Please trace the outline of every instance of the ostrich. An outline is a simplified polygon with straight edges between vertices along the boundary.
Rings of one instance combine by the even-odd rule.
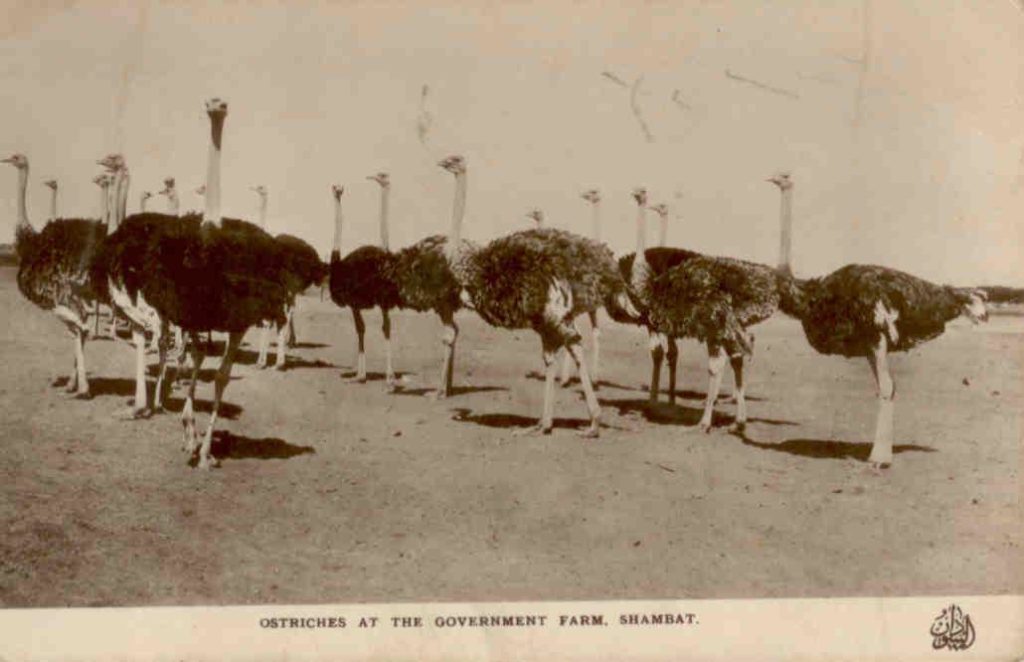
[[[452,270],[460,286],[466,291],[475,311],[491,326],[512,329],[532,328],[541,337],[544,363],[546,367],[543,413],[537,425],[516,433],[550,433],[553,427],[554,384],[557,370],[555,358],[561,348],[565,348],[577,363],[591,424],[581,433],[587,437],[598,437],[600,408],[590,381],[574,319],[579,315],[603,304],[614,310],[627,306],[623,314],[631,313],[625,287],[612,254],[606,246],[564,231],[548,229],[534,229],[518,232],[495,240],[480,249],[459,243],[466,190],[466,165],[462,156],[450,156],[438,164],[455,176],[457,192],[452,234],[446,247]]]
[[[180,205],[176,187],[175,179],[172,177],[168,177],[163,180],[164,188],[158,192],[158,195],[163,195],[167,197],[167,211],[170,215],[177,216],[180,214]]]
[[[976,324],[987,320],[986,295],[980,290],[937,285],[897,270],[878,266],[850,264],[820,278],[802,280],[791,277],[791,244],[793,180],[784,172],[766,180],[779,187],[781,194],[780,282],[784,285],[780,303],[782,311],[800,319],[808,343],[819,353],[849,357],[866,357],[875,378],[879,402],[874,439],[868,460],[876,471],[892,464],[895,385],[888,364],[888,353],[905,351],[942,334],[947,322],[963,315]]]
[[[286,280],[285,284],[289,293],[289,299],[284,308],[284,324],[278,327],[277,352],[275,366],[275,370],[286,370],[285,346],[288,334],[292,327],[297,296],[315,282],[323,279],[325,268],[314,248],[302,239],[289,234],[279,234],[274,238],[282,247],[282,255],[285,261],[283,270]],[[257,364],[259,368],[266,368],[270,336],[275,323],[271,320],[264,320],[262,324],[259,354]],[[268,192],[265,186],[251,187],[260,196],[259,219],[259,228],[266,230],[266,215]]]
[[[649,390],[649,404],[654,405],[658,399],[662,361],[667,358],[669,370],[669,402],[674,404],[678,351],[676,337],[662,333],[651,325],[648,313],[652,305],[649,288],[650,281],[659,277],[666,271],[700,255],[685,249],[660,247],[646,249],[646,214],[648,194],[645,188],[639,186],[631,193],[637,204],[636,233],[636,251],[619,258],[620,275],[629,283],[630,296],[640,315],[632,318],[615,318],[618,322],[643,324],[647,329],[649,336],[649,349],[652,361],[652,369]]]
[[[357,334],[358,354],[355,382],[362,383],[367,380],[365,354],[365,324],[361,311],[374,307],[380,307],[382,318],[382,330],[385,346],[386,374],[386,389],[392,393],[397,387],[392,360],[390,310],[402,306],[398,287],[393,277],[395,268],[396,256],[388,250],[388,204],[390,192],[390,179],[388,174],[383,172],[367,177],[380,185],[380,246],[367,245],[358,248],[342,258],[341,253],[343,224],[342,197],[345,189],[338,185],[331,186],[335,210],[334,242],[330,258],[329,283],[331,299],[339,306],[351,308]]]
[[[28,219],[26,195],[29,172],[29,161],[25,155],[19,153],[2,160],[16,168],[18,173],[17,206],[17,218],[15,232],[15,247],[19,260],[17,284],[23,296],[41,309],[51,311],[66,325],[74,340],[74,367],[66,383],[66,391],[81,399],[87,399],[91,397],[86,371],[84,347],[88,334],[87,305],[103,298],[101,288],[94,287],[89,268],[105,240],[106,230],[102,221],[79,219],[56,219],[46,224],[41,232],[35,230]]]
[[[544,227],[544,215],[541,209],[535,208],[526,213],[526,217],[532,219],[535,223],[535,227],[539,229]]]
[[[600,386],[599,369],[600,329],[598,325],[597,309],[586,312],[590,322],[593,348],[593,366],[590,373],[593,387],[598,390]],[[594,188],[582,193],[580,197],[590,203],[592,208],[592,239],[596,242],[600,243],[601,230],[600,225],[600,192]],[[567,352],[564,356],[560,383],[562,387],[569,387],[572,382],[573,357]]]
[[[289,296],[284,282],[282,245],[252,223],[221,217],[221,147],[227,103],[214,97],[205,104],[211,127],[207,172],[204,216],[188,215],[170,224],[164,215],[148,213],[128,217],[107,240],[101,267],[107,276],[110,292],[121,301],[130,301],[132,311],[152,307],[161,318],[180,326],[190,338],[193,366],[182,417],[186,449],[198,457],[198,467],[208,469],[217,463],[211,452],[213,430],[240,342],[247,329],[267,318],[280,322]],[[216,376],[211,419],[200,444],[196,430],[193,403],[199,370],[205,356],[205,345],[198,342],[197,333],[212,329],[228,333],[227,345]]]
[[[57,218],[57,207],[58,185],[57,181],[54,178],[43,182],[45,186],[51,189],[50,204],[50,212],[48,222],[51,222]]]
[[[140,195],[140,212],[144,213],[146,211],[147,201],[151,198],[153,194],[149,191],[142,191]]]

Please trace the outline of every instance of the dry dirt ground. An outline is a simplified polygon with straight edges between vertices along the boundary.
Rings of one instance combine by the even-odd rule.
[[[540,367],[539,340],[531,333],[498,331],[463,313],[456,371],[459,395],[439,404],[420,396],[438,372],[440,324],[430,315],[400,314],[395,321],[395,358],[407,382],[404,394],[385,395],[379,373],[365,386],[343,381],[355,359],[351,314],[313,296],[301,299],[297,327],[301,346],[289,353],[294,367],[285,373],[255,370],[250,344],[234,374],[214,448],[223,467],[207,473],[186,466],[176,412],[133,423],[114,418],[132,395],[132,352],[124,342],[91,341],[87,353],[95,400],[76,401],[49,383],[70,367],[71,343],[59,322],[19,297],[9,268],[0,271],[0,356],[5,374],[0,387],[0,603],[7,606],[195,605],[203,604],[830,596],[1021,593],[1024,589],[1021,464],[1024,319],[1002,315],[978,330],[957,322],[940,338],[893,362],[898,391],[896,460],[885,476],[871,475],[865,464],[875,413],[873,382],[866,362],[820,357],[805,343],[797,322],[779,317],[757,327],[757,354],[751,368],[749,439],[740,439],[720,429],[706,435],[683,430],[698,419],[706,359],[692,341],[681,345],[680,403],[643,411],[649,359],[641,330],[608,324],[603,336],[603,432],[599,440],[579,439],[570,428],[585,423],[579,387],[557,392],[557,430],[548,437],[513,438],[510,428],[533,422],[541,407],[542,383],[525,375]],[[369,314],[369,366],[379,372],[383,364],[377,314]],[[200,410],[211,398],[210,369],[200,389]],[[728,424],[735,405],[722,403],[717,423]]]

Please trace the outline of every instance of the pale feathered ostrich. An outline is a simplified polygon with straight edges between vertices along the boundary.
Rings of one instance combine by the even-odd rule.
[[[459,244],[466,188],[466,165],[462,156],[450,156],[438,164],[455,175],[457,192],[452,236],[448,245],[449,261],[457,281],[468,295],[476,312],[492,326],[511,329],[532,329],[540,335],[546,369],[543,412],[538,425],[521,432],[550,433],[553,426],[553,407],[557,352],[564,347],[576,361],[590,417],[590,426],[582,433],[590,438],[598,436],[600,408],[591,384],[574,320],[579,315],[603,305],[616,310],[621,306],[629,307],[625,284],[619,274],[613,255],[606,246],[564,231],[548,229],[534,229],[515,233],[495,240],[480,249]]]
[[[222,218],[220,171],[222,134],[228,105],[218,98],[205,103],[211,126],[204,216],[190,215],[168,223],[166,215],[147,213],[128,217],[108,239],[101,264],[112,292],[135,303],[135,308],[145,304],[156,310],[161,318],[179,325],[189,336],[194,365],[182,415],[186,449],[198,455],[198,466],[206,469],[217,463],[211,452],[213,430],[238,347],[246,330],[266,319],[283,321],[283,309],[289,298],[284,271],[285,260],[280,243],[250,222]],[[210,423],[200,443],[196,432],[193,401],[199,370],[205,356],[205,348],[196,335],[210,329],[228,332],[227,345],[217,374]]]
[[[57,217],[58,182],[54,179],[50,179],[43,182],[45,186],[51,189],[50,204],[50,210],[48,222],[55,220]]]
[[[869,461],[876,469],[891,465],[893,450],[893,422],[895,387],[888,364],[888,353],[907,350],[940,335],[944,331],[946,322],[965,314],[974,324],[988,319],[984,291],[937,285],[900,271],[879,266],[850,264],[824,277],[807,280],[794,279],[790,275],[793,183],[788,174],[779,174],[767,180],[779,187],[782,195],[781,212],[782,235],[779,268],[784,286],[781,307],[784,312],[800,319],[808,342],[818,353],[866,358],[875,377],[879,401],[875,433]]]
[[[303,240],[290,234],[277,234],[274,239],[281,245],[284,262],[283,273],[289,298],[284,310],[284,323],[277,326],[277,352],[274,368],[278,370],[286,370],[286,360],[285,349],[289,332],[293,332],[292,325],[297,297],[310,286],[324,278],[326,269],[313,247]],[[275,326],[275,321],[265,319],[262,324],[260,344],[257,367],[266,368],[270,335]],[[260,229],[266,230],[266,216],[268,192],[264,185],[251,188],[259,195],[260,201],[258,214]]]
[[[177,192],[175,178],[169,176],[163,180],[164,188],[157,193],[167,197],[167,213],[177,217],[180,213],[180,204]]]
[[[27,187],[29,175],[29,161],[23,154],[15,154],[1,161],[12,164],[18,171],[17,216],[15,232],[15,247],[19,260],[17,283],[20,291],[25,298],[44,310],[51,311],[64,323],[73,337],[74,345],[73,369],[66,384],[66,390],[82,400],[91,397],[85,364],[84,347],[88,334],[87,307],[95,301],[104,299],[102,288],[96,287],[91,277],[90,266],[105,240],[107,230],[101,221],[73,218],[52,220],[39,233],[32,227],[27,214]]]
[[[648,193],[642,186],[634,190],[632,195],[637,204],[636,231],[636,251],[619,258],[620,274],[629,282],[629,291],[633,304],[640,313],[639,317],[630,318],[614,317],[618,322],[641,324],[647,328],[649,336],[649,350],[652,362],[651,378],[649,388],[649,403],[654,405],[658,399],[662,363],[667,357],[669,369],[669,402],[674,404],[678,353],[676,337],[662,333],[651,325],[648,313],[651,307],[649,282],[686,261],[699,256],[698,253],[684,249],[662,247],[646,249],[646,216]]]
[[[364,245],[341,258],[342,236],[344,225],[342,199],[344,188],[338,185],[331,186],[335,204],[334,224],[334,238],[329,267],[329,284],[331,299],[336,305],[351,308],[357,335],[357,365],[354,381],[361,383],[367,380],[365,349],[365,324],[362,311],[378,306],[381,311],[386,363],[386,389],[390,392],[398,388],[392,362],[390,310],[402,306],[398,288],[394,278],[396,256],[388,250],[388,204],[390,192],[390,176],[383,172],[367,177],[380,185],[380,246]]]

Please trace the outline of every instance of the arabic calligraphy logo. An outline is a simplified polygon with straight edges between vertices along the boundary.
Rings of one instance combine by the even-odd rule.
[[[948,648],[953,651],[965,650],[971,647],[975,640],[975,632],[973,624],[969,615],[963,612],[959,606],[951,604],[948,608],[944,608],[941,613],[933,622],[929,632],[933,638],[932,645],[934,649]]]

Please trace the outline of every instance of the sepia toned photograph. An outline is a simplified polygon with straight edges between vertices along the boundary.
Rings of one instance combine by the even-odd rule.
[[[1024,593],[1024,512],[1021,481],[1024,396],[1024,4],[1016,0],[788,0],[568,2],[200,2],[72,0],[39,4],[7,0],[0,23],[0,363],[0,619],[27,609],[262,606],[252,630],[288,627],[286,605],[501,603],[505,611],[431,616],[432,628],[591,627],[623,637],[654,629],[700,630],[702,601],[931,597],[915,635],[924,649],[945,653],[992,642],[978,611],[953,595],[1009,598]],[[622,601],[672,601],[683,608],[623,608]],[[608,613],[573,610],[572,603],[617,601]],[[544,621],[530,604],[567,603]]]

